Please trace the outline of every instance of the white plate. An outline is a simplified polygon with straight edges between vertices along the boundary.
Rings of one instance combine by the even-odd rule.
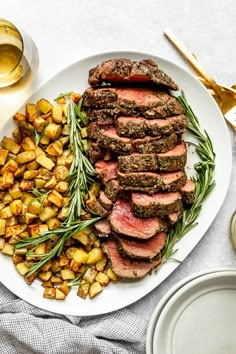
[[[153,338],[153,354],[214,354],[219,354],[223,353],[232,354],[236,352],[235,322],[236,310],[236,270],[212,272],[196,278],[180,288],[171,298],[164,307],[157,320]]]
[[[231,148],[228,130],[218,106],[201,83],[186,71],[167,60],[145,53],[123,52],[112,52],[93,56],[77,62],[63,70],[38,89],[27,101],[32,103],[43,97],[51,100],[60,93],[72,90],[82,92],[87,86],[88,70],[105,60],[116,57],[126,57],[135,60],[139,60],[148,57],[156,61],[162,69],[174,79],[185,93],[190,104],[200,120],[202,127],[206,129],[211,137],[216,154],[216,169],[215,173],[216,187],[204,204],[199,220],[198,226],[182,239],[177,245],[178,249],[175,257],[183,261],[200,240],[214,219],[224,200],[228,188],[231,170]],[[48,300],[42,297],[43,289],[37,280],[29,287],[16,272],[10,258],[6,257],[0,254],[0,281],[15,294],[28,302],[43,309],[67,315],[96,315],[113,311],[129,305],[143,297],[155,288],[177,268],[178,262],[168,262],[162,266],[158,272],[137,281],[123,281],[116,284],[111,284],[98,296],[92,300],[83,300],[77,297],[75,291],[71,292],[65,301]],[[15,126],[11,119],[3,127],[1,135],[10,135]],[[191,164],[191,156],[187,163]],[[224,178],[221,177],[224,170]]]
[[[146,340],[146,354],[155,354],[154,349],[153,351],[154,338],[154,334],[157,322],[162,311],[168,302],[177,291],[178,291],[184,286],[191,281],[195,279],[206,275],[212,272],[231,272],[231,271],[235,272],[235,269],[229,268],[215,268],[217,269],[197,272],[186,277],[181,280],[177,283],[171,288],[169,290],[159,302],[155,308],[149,321],[148,326]]]

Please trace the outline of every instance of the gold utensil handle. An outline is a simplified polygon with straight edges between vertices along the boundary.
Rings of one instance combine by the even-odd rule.
[[[211,76],[211,75],[206,72],[206,71],[199,63],[192,53],[183,45],[169,29],[164,30],[164,32],[165,35],[170,41],[182,54],[190,63],[194,68],[204,79],[210,83],[213,88],[217,87],[217,83],[216,82]]]

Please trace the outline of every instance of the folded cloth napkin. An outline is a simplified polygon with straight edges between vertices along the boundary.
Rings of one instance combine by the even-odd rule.
[[[147,323],[127,309],[123,309],[104,315],[88,317],[66,316],[53,313],[39,309],[18,298],[7,289],[0,283],[0,353],[9,354],[30,354],[34,353],[51,354],[65,354],[69,353],[84,354],[140,354],[145,353],[145,342]]]

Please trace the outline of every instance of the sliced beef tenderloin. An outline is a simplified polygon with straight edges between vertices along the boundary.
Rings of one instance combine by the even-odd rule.
[[[101,133],[97,141],[97,143],[101,146],[111,150],[116,153],[119,154],[129,154],[131,153],[133,148],[131,139],[118,136],[118,135],[115,128],[113,127],[112,127],[107,130],[106,131]]]
[[[159,169],[163,171],[176,171],[184,169],[185,166],[187,161],[187,153],[186,144],[182,141],[181,144],[179,144],[174,148],[164,153],[161,153],[157,154],[157,158]]]
[[[117,132],[119,136],[129,137],[140,138],[145,137],[147,128],[146,123],[146,119],[141,117],[124,117],[122,116],[117,119]]]
[[[104,220],[100,220],[94,224],[94,227],[96,231],[97,236],[101,238],[107,238],[109,237],[111,233],[111,229],[109,221],[106,219],[102,219]]]
[[[89,109],[91,108],[85,110],[85,112],[90,122],[91,121],[96,121],[99,126],[108,125],[112,125],[115,123],[115,119],[117,115],[118,112],[114,109]]]
[[[112,270],[116,273],[117,276],[121,278],[134,279],[141,278],[148,274],[151,270],[159,265],[162,259],[156,260],[158,261],[149,262],[133,260],[130,258],[122,256],[119,252],[115,241],[110,239],[105,242],[102,245],[103,250],[109,259],[111,263]]]
[[[180,192],[182,196],[183,203],[186,204],[193,204],[195,196],[196,186],[193,180],[187,180],[186,184],[180,189]]]
[[[107,197],[108,198],[114,202],[117,198],[120,191],[120,186],[118,181],[116,180],[111,180],[106,183],[105,184],[105,188],[104,192]]]
[[[105,154],[105,149],[98,145],[97,143],[93,142],[90,147],[88,151],[88,154],[90,162],[93,164],[97,161],[103,158]]]
[[[163,119],[146,119],[146,129],[147,133],[151,136],[166,135],[168,135],[174,132],[179,132],[183,131],[188,125],[188,122],[186,117],[183,113],[178,116],[170,117]]]
[[[146,240],[153,236],[162,231],[167,231],[167,226],[166,222],[156,217],[147,219],[144,219],[134,216],[131,210],[131,206],[129,202],[122,199],[118,199],[115,203],[109,218],[110,223],[112,230],[118,234],[138,239]]]
[[[166,233],[162,232],[161,232],[146,240],[133,240],[126,238],[121,237],[116,234],[114,236],[115,240],[117,243],[119,252],[126,256],[130,257],[131,258],[144,260],[149,261],[156,257],[160,252],[163,248],[165,246],[167,237]]]
[[[104,217],[108,215],[109,214],[108,210],[103,207],[99,200],[94,200],[96,201],[88,202],[87,201],[87,205],[91,211],[97,215],[102,216],[100,217]]]
[[[93,122],[89,124],[87,128],[87,134],[89,139],[93,139],[97,140],[101,133],[109,129],[109,126],[100,126],[95,122]]]
[[[143,193],[132,192],[132,211],[135,216],[142,218],[146,218],[167,215],[171,213],[178,212],[182,207],[181,196],[179,192],[173,192],[159,193],[150,195]]]
[[[132,153],[132,154],[125,156],[118,156],[118,163],[120,172],[126,173],[131,172],[153,171],[154,171],[158,169],[157,155],[153,153],[151,154],[144,154]]]
[[[166,217],[166,219],[169,225],[172,226],[176,224],[181,218],[183,214],[183,208],[181,209],[177,212],[169,214]]]
[[[102,205],[106,210],[111,211],[112,207],[113,207],[113,203],[112,203],[111,199],[110,199],[105,195],[104,191],[101,191],[99,196],[99,200]]]
[[[104,62],[89,71],[89,76],[88,81],[91,86],[97,85],[101,85],[103,83],[125,83],[129,82],[134,83],[152,83],[165,86],[173,90],[178,90],[178,86],[168,75],[163,72],[153,60],[149,59],[145,59],[138,62],[136,61],[132,61],[129,59],[120,58],[116,58]]]
[[[136,172],[124,173],[118,172],[117,176],[121,189],[128,190],[144,191],[151,194],[163,191],[176,191],[180,190],[180,188],[184,186],[187,180],[187,177],[184,171],[179,171],[177,172],[158,173],[152,172]]]
[[[117,173],[118,165],[117,161],[112,161],[114,160],[109,161],[99,160],[95,163],[95,171],[99,178],[105,183],[113,179],[116,179],[117,177]]]
[[[167,136],[161,137],[152,137],[146,136],[145,138],[139,139],[134,139],[133,141],[133,145],[136,151],[142,154],[158,153],[165,152],[172,149],[177,145],[178,145],[181,138],[178,134],[173,133]]]
[[[88,108],[103,109],[116,109],[116,111],[119,115],[132,116],[130,115],[141,116],[152,119],[169,117],[185,113],[184,109],[177,99],[164,91],[158,91],[145,88],[104,88],[94,89],[90,87],[83,93],[83,107],[86,111]]]

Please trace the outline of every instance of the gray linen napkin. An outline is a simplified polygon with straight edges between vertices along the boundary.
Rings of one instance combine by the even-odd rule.
[[[0,282],[0,353],[9,354],[27,354],[38,353],[47,354],[51,353],[62,354],[72,353],[91,354],[141,354],[145,353],[145,342],[147,323],[127,309],[123,309],[109,314],[98,316],[88,317],[66,316],[60,315],[45,311],[33,306],[18,298],[7,289]]]

